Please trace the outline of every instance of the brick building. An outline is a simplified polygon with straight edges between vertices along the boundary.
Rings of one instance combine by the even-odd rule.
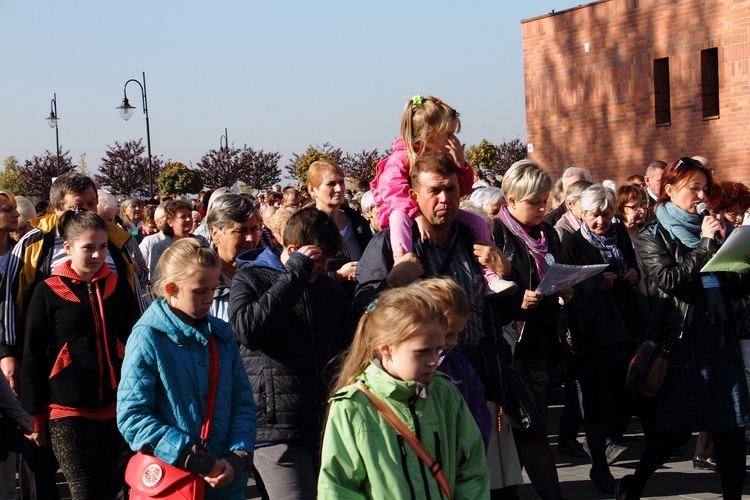
[[[621,184],[630,174],[644,173],[646,164],[656,159],[670,161],[685,155],[700,155],[710,158],[718,178],[750,183],[750,0],[603,0],[594,3],[522,21],[527,137],[530,158],[537,160],[556,178],[569,166],[582,166],[593,170],[595,181],[610,178]]]

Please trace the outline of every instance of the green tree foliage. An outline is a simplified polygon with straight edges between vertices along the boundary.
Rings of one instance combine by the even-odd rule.
[[[45,149],[44,155],[40,156],[34,156],[30,159],[25,161],[23,166],[18,166],[18,172],[24,187],[27,196],[34,197],[40,200],[48,200],[52,179],[57,176],[57,155]],[[72,161],[69,150],[63,153],[61,148],[60,158],[59,173],[63,174],[76,168]]]
[[[473,166],[480,167],[484,170],[491,170],[495,169],[500,159],[500,154],[497,146],[484,139],[479,144],[470,147],[467,152],[467,161]]]
[[[184,194],[190,194],[199,193],[203,188],[203,180],[199,171],[191,169],[185,164],[178,162],[170,162],[158,178],[157,182],[161,193],[166,196],[174,196]]]
[[[322,159],[327,159],[332,161],[339,165],[342,165],[343,151],[339,148],[334,148],[330,143],[326,142],[321,146],[309,146],[307,150],[301,155],[293,154],[289,164],[286,167],[288,173],[294,178],[298,179],[301,185],[306,187],[307,181],[307,172],[311,164],[316,161]]]
[[[131,140],[121,144],[116,141],[114,146],[108,146],[99,169],[101,173],[94,176],[97,181],[103,186],[108,186],[110,192],[117,195],[128,196],[135,196],[145,198],[150,197],[148,157],[143,155],[146,149],[142,144],[142,139],[137,141]],[[162,168],[162,161],[156,157],[152,155],[152,173],[155,187],[157,179]]]
[[[25,189],[18,170],[18,160],[13,156],[9,156],[4,161],[4,171],[0,175],[0,189],[4,189],[9,191],[16,195],[25,195],[26,193]]]
[[[495,145],[484,139],[477,145],[471,146],[467,152],[467,161],[474,166],[479,166],[492,176],[505,173],[512,164],[519,160],[526,158],[527,154],[527,149],[526,144],[516,138],[510,141],[503,141],[500,145]]]

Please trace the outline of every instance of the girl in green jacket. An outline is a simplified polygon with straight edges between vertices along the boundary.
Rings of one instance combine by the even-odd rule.
[[[318,490],[318,498],[359,498],[422,499],[459,498],[476,499],[489,498],[489,480],[482,438],[468,407],[448,376],[436,371],[447,328],[446,318],[430,294],[416,285],[404,288],[387,290],[369,305],[358,326],[352,345],[346,353],[331,397],[323,444]],[[405,424],[437,463],[430,469],[407,442],[379,413],[357,383],[361,384],[382,401]],[[446,478],[442,488],[435,474],[439,468]]]

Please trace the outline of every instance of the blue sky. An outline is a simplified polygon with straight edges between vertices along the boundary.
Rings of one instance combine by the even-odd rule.
[[[61,148],[70,150],[75,164],[85,151],[89,170],[95,169],[109,144],[145,137],[145,123],[138,86],[131,83],[127,90],[131,104],[139,108],[127,123],[117,114],[126,80],[146,74],[153,154],[194,165],[207,150],[217,147],[226,127],[231,144],[282,153],[281,166],[286,165],[292,153],[327,141],[348,152],[387,147],[399,133],[400,113],[405,101],[417,93],[437,95],[461,112],[463,127],[460,137],[468,146],[486,138],[492,142],[525,137],[521,20],[579,5],[571,0],[428,2],[351,0],[347,1],[196,1],[136,0],[127,2],[0,0],[0,160],[14,154],[21,161],[55,148],[54,132],[45,122],[54,92],[57,96]]]

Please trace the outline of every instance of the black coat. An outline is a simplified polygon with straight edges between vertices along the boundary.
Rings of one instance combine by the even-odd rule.
[[[372,237],[372,233],[369,222],[358,212],[343,204],[340,208],[351,222],[360,251],[363,255],[368,244]],[[336,272],[346,263],[353,261],[348,251],[344,242],[342,240],[342,248],[328,260],[327,273],[329,277],[336,279]],[[356,285],[354,281],[345,281],[338,284],[347,292],[350,300],[353,299]]]
[[[598,274],[574,286],[575,296],[566,309],[575,347],[582,352],[588,352],[626,342],[630,338],[625,319],[637,317],[643,312],[633,309],[637,303],[634,288],[618,278],[610,290],[603,290],[603,274]],[[562,242],[561,263],[577,265],[592,265],[605,263],[599,250],[586,240],[579,229]],[[622,254],[628,269],[633,268],[637,270],[635,253],[629,237],[623,228],[617,224],[613,224],[618,240],[618,247]],[[618,269],[611,265],[603,271],[618,274]]]
[[[536,289],[541,280],[538,273],[535,262],[523,240],[513,234],[500,220],[496,218],[493,238],[497,245],[510,261],[513,270],[511,278],[518,286],[517,292],[511,296],[503,297],[496,301],[500,309],[504,325],[513,321],[524,321],[523,337],[516,347],[514,359],[532,358],[538,361],[545,361],[551,352],[556,353],[559,340],[559,307],[556,296],[547,296],[536,309],[526,310],[521,308],[525,291]],[[540,227],[545,233],[549,248],[548,252],[557,258],[561,253],[560,240],[554,228],[542,221]]]
[[[353,330],[353,317],[350,304],[343,290],[326,275],[320,275],[314,283],[308,283],[314,262],[303,254],[293,253],[283,268],[270,250],[263,250],[263,258],[241,264],[232,282],[229,311],[245,367],[251,382],[258,409],[258,422],[257,443],[271,443],[290,442],[302,445],[318,445],[323,423],[330,382],[335,368],[331,361],[349,345]]]
[[[697,291],[702,290],[700,270],[711,258],[718,248],[713,239],[702,238],[698,246],[692,249],[684,245],[670,234],[658,221],[653,221],[644,226],[639,233],[637,252],[638,258],[645,275],[650,307],[649,316],[649,336],[654,338],[665,337],[679,337],[690,329],[691,307],[695,300],[694,295]]]

